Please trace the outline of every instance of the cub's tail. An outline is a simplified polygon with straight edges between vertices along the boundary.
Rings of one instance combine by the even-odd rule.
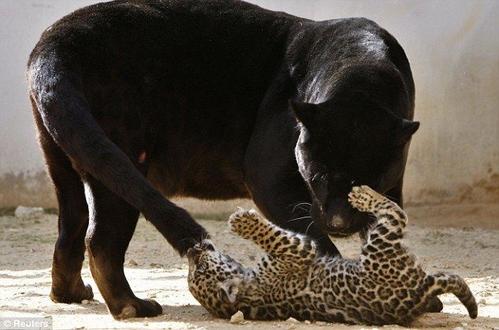
[[[432,275],[428,275],[425,280],[423,297],[421,302],[418,307],[418,312],[422,312],[423,310],[428,304],[432,298],[438,295],[446,293],[451,293],[455,295],[466,308],[470,317],[473,319],[477,318],[478,309],[476,301],[470,289],[463,279],[459,275],[440,273]]]

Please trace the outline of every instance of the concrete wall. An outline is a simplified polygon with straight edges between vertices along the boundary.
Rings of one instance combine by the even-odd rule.
[[[406,177],[406,196],[411,203],[429,203],[471,200],[499,201],[499,36],[499,1],[433,0],[429,1],[325,0],[253,0],[252,2],[271,9],[286,11],[293,14],[319,20],[341,17],[360,16],[371,18],[395,35],[406,51],[412,66],[417,88],[416,118],[423,123],[413,142]],[[37,145],[26,93],[24,70],[27,57],[43,29],[60,17],[76,8],[98,1],[80,0],[1,0],[0,5],[0,62],[2,66],[0,80],[0,206],[23,204],[40,205],[53,205],[53,196],[43,171],[42,157]]]

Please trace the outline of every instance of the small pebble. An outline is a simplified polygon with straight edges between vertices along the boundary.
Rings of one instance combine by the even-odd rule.
[[[150,263],[150,266],[156,268],[162,268],[163,266],[162,264],[156,263]]]
[[[236,313],[232,315],[230,319],[230,323],[236,324],[240,324],[245,321],[244,316],[244,315],[241,311],[237,311]]]
[[[85,299],[86,300],[82,300],[81,303],[81,304],[86,305],[87,305],[91,302],[90,301]]]
[[[137,266],[138,264],[135,260],[131,259],[130,259],[127,264],[129,266]]]
[[[285,321],[287,322],[296,323],[300,322],[298,320],[292,317],[290,317]]]
[[[34,207],[18,206],[15,210],[15,217],[25,219],[30,219],[41,216],[44,214],[44,209],[40,207]]]

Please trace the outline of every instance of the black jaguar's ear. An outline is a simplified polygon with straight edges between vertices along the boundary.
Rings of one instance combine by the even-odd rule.
[[[398,144],[403,145],[407,143],[411,138],[413,134],[417,131],[420,125],[420,123],[416,121],[406,120],[408,119],[402,119],[399,130],[398,134],[397,139]]]
[[[305,127],[310,128],[314,126],[317,119],[317,116],[319,112],[319,108],[317,105],[293,100],[289,100],[289,106],[293,111],[298,121],[302,123]]]

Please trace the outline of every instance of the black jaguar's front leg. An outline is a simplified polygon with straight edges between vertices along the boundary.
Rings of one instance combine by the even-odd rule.
[[[298,136],[296,128],[296,119],[289,107],[288,99],[292,97],[293,89],[293,83],[288,74],[288,66],[283,66],[282,71],[276,76],[260,106],[252,135],[246,150],[244,162],[245,183],[256,205],[265,217],[282,228],[305,234],[313,238],[322,252],[339,256],[339,252],[328,236],[312,218],[310,214],[311,197],[304,181],[299,172],[294,151]]]
[[[282,159],[286,160],[290,155],[283,156],[279,160],[279,155],[274,157],[263,159],[257,157],[253,157],[247,161],[247,166],[251,166],[245,171],[248,173],[247,184],[254,202],[266,218],[281,227],[295,232],[305,234],[313,239],[317,244],[320,251],[331,255],[339,255],[341,254],[324,231],[322,231],[318,223],[314,222],[310,214],[310,206],[311,204],[310,195],[303,180],[299,174],[293,159],[287,161],[288,163],[285,167],[280,163]]]
[[[264,216],[272,222],[285,229],[304,234],[310,237],[316,242],[318,247],[321,252],[333,255],[340,255],[340,253],[327,235],[322,231],[320,227],[311,217],[309,208],[310,202],[310,196],[299,175],[291,175],[282,177],[280,172],[278,174],[269,176],[268,179],[262,178],[248,185],[255,203]]]

